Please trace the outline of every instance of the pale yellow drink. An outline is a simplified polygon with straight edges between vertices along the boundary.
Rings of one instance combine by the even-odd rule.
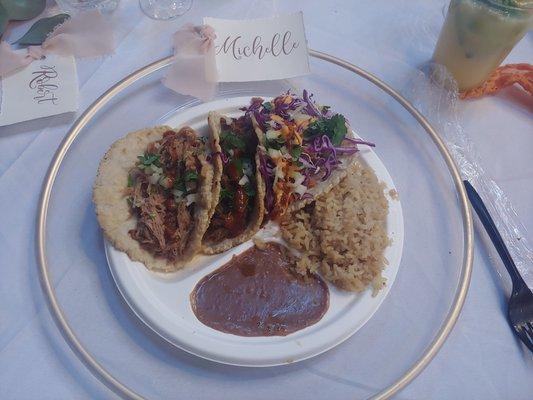
[[[457,81],[459,90],[463,90],[479,86],[503,60],[531,26],[533,11],[532,3],[508,0],[451,0],[447,15],[432,59],[437,63],[446,66]]]

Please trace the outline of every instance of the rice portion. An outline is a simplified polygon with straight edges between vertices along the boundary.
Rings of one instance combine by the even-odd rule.
[[[387,262],[384,256],[384,250],[390,243],[386,230],[386,219],[388,212],[388,203],[384,194],[385,185],[379,182],[373,170],[355,162],[347,176],[334,188],[303,209],[290,213],[281,224],[282,237],[292,246],[303,253],[296,266],[297,272],[305,275],[309,272],[320,273],[324,278],[340,288],[350,291],[363,291],[371,284],[375,295],[386,283],[381,273]]]

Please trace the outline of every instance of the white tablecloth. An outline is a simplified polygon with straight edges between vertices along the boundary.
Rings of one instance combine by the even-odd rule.
[[[36,206],[44,173],[58,144],[75,118],[72,114],[0,128],[0,272],[0,399],[69,399],[114,398],[113,394],[95,379],[74,356],[53,324],[38,285],[34,245]],[[117,40],[117,54],[108,58],[78,61],[81,111],[106,89],[122,77],[147,63],[169,54],[171,33],[184,22],[200,22],[203,15],[232,18],[249,18],[292,10],[303,10],[310,47],[343,57],[371,71],[392,84],[398,82],[406,68],[413,68],[430,58],[443,18],[445,0],[428,0],[303,1],[279,2],[238,0],[226,2],[196,0],[191,11],[185,17],[169,22],[151,21],[139,11],[137,1],[123,1],[114,15]],[[497,258],[489,256],[484,235],[476,236],[474,271],[470,290],[461,317],[445,345],[431,364],[399,397],[407,399],[446,399],[457,398],[480,399],[533,399],[533,356],[517,343],[505,322],[504,309],[509,283],[494,273]],[[488,172],[508,194],[529,231],[533,233],[533,165],[531,155],[533,136],[530,99],[519,96],[512,101],[515,91],[508,90],[502,95],[464,104],[464,128],[477,146]],[[533,62],[533,37],[530,33],[511,53],[507,62]],[[8,37],[14,40],[27,26],[25,22],[14,27]],[[325,385],[347,385],[351,383],[322,376]],[[272,393],[272,399],[282,394]]]

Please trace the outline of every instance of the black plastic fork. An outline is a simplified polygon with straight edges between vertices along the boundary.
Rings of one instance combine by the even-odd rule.
[[[508,303],[508,310],[507,319],[509,324],[517,337],[533,352],[533,294],[521,276],[503,240],[481,198],[475,189],[466,179],[464,182],[469,199],[503,262],[512,280],[512,293]]]

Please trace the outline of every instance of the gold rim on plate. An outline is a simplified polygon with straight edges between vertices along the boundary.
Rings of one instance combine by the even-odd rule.
[[[121,91],[140,79],[172,63],[172,55],[148,65],[132,73],[113,86],[96,100],[78,119],[73,125],[61,143],[52,160],[44,180],[38,207],[36,241],[41,284],[51,313],[62,335],[72,350],[89,370],[103,383],[115,393],[125,398],[139,400],[145,398],[120,382],[99,363],[93,357],[83,346],[70,326],[58,302],[49,274],[46,253],[46,227],[48,210],[52,188],[62,162],[70,147],[80,132],[99,110]],[[309,54],[313,57],[329,62],[354,73],[369,81],[393,98],[409,112],[429,135],[444,159],[454,182],[460,204],[463,222],[464,240],[464,251],[460,277],[451,308],[434,339],[414,364],[390,386],[373,396],[372,399],[379,400],[388,399],[410,383],[430,362],[442,346],[455,324],[463,306],[471,278],[473,255],[473,225],[471,211],[457,166],[439,135],[420,112],[408,101],[395,90],[368,72],[346,61],[328,54],[310,49]]]

